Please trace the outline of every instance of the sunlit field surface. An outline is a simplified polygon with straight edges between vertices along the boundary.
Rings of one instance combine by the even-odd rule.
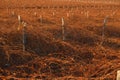
[[[2,0],[0,3],[0,79],[17,80],[36,80],[34,79],[43,80],[116,80],[117,72],[120,68],[120,6],[119,2],[105,2],[101,1],[95,3],[86,1],[79,2],[73,1],[50,1],[44,0],[46,1],[38,0],[9,0]]]

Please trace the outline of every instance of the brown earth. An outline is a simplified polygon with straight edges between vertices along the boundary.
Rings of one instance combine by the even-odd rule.
[[[33,80],[37,79],[48,80],[103,80],[116,80],[116,73],[120,68],[120,23],[120,13],[119,6],[115,7],[116,5],[111,4],[112,8],[108,8],[106,4],[101,8],[92,8],[88,6],[85,8],[76,7],[68,8],[72,6],[68,5],[67,4],[67,8],[63,7],[51,8],[43,7],[45,8],[36,8],[37,5],[31,3],[28,7],[21,7],[20,5],[14,4],[7,9],[3,1],[1,6],[0,13],[0,79],[17,80],[28,80],[26,79]],[[23,25],[18,23],[17,16],[20,15],[23,21],[27,23],[25,30],[26,34],[26,43],[25,46],[27,50],[23,51]],[[62,36],[61,19],[63,17],[65,21],[65,41],[62,40]],[[103,26],[104,26],[103,22],[106,16],[108,16],[107,23],[105,29],[105,35],[104,40],[102,40]],[[89,11],[88,17],[84,14]],[[42,23],[41,20],[40,16],[42,16]],[[77,6],[74,4],[71,5]],[[92,5],[94,4],[89,4]],[[59,6],[61,5],[56,5]],[[54,11],[54,16],[53,14]]]

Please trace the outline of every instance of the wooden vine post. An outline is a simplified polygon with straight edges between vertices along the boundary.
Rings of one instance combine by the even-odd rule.
[[[18,22],[19,24],[17,30],[20,30],[21,22],[21,17],[22,16],[18,15]]]
[[[23,52],[25,52],[26,48],[26,27],[27,25],[24,21],[23,24]]]
[[[116,80],[120,80],[120,69],[119,71],[118,69],[117,74]]]
[[[102,46],[105,38],[105,30],[108,17],[108,15],[104,20],[104,24],[102,30],[102,40],[101,44]]]
[[[40,22],[42,25],[43,21],[43,17],[44,16],[40,15]]]
[[[62,39],[64,42],[65,38],[65,24],[63,16],[62,18]]]

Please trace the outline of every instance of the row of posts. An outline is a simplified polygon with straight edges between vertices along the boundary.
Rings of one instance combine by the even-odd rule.
[[[27,37],[26,32],[27,23],[23,21],[22,20],[20,15],[18,15],[18,19],[19,25],[18,30],[20,30],[20,27],[22,23],[23,29],[23,42],[22,40],[23,44],[23,52],[25,52],[26,48],[26,44],[25,46],[26,42],[26,35]],[[61,19],[62,24],[61,22],[62,36],[62,40],[65,41],[66,40],[65,33],[66,35],[65,31],[66,33],[65,26],[65,21],[63,17]],[[105,17],[104,21],[103,24],[104,22],[102,29],[102,40],[101,44],[102,46],[105,38],[105,30],[107,22],[108,17],[109,16]],[[117,71],[117,79],[115,80],[120,80],[120,71]],[[42,14],[40,17],[40,21],[42,24],[43,19]],[[89,13],[88,12],[87,13],[86,12],[87,18]],[[15,12],[11,13],[14,14],[14,13]],[[55,13],[52,14],[55,15]],[[67,15],[69,15],[68,13]]]
[[[26,22],[22,22],[21,17],[19,14],[18,17],[19,25],[21,25],[22,23],[23,27],[23,52],[25,52],[26,48],[26,44],[25,46],[26,42],[26,29],[27,23]],[[65,21],[63,17],[61,19],[62,24],[61,22],[62,34],[62,40],[65,41],[66,40],[65,35],[65,31],[66,33],[65,28]],[[104,22],[104,24],[102,28],[102,39],[101,46],[103,44],[105,37],[105,29],[108,17],[109,16],[105,17],[103,24]],[[116,80],[120,80],[120,71],[117,71],[117,76]],[[42,23],[42,15],[40,20],[41,20]]]
[[[18,15],[18,19],[19,25],[17,29],[18,30],[20,30],[22,24],[23,28],[23,42],[22,40],[23,44],[23,52],[27,49],[25,48],[26,40],[26,31],[27,23],[23,21],[22,20],[20,15]],[[60,19],[62,20],[62,39],[64,42],[65,38],[65,25],[64,18]],[[40,16],[40,21],[42,25],[42,16]]]
[[[27,23],[21,20],[21,16],[19,14],[18,17],[18,21],[19,23],[18,30],[20,30],[21,23],[23,27],[23,42],[24,48],[23,46],[23,51],[25,51],[25,43],[26,39],[25,41],[26,37],[26,31],[25,33],[26,29],[25,31],[27,24]],[[62,34],[61,32],[62,36],[62,40],[65,41],[66,39],[65,35],[66,35],[65,22],[64,18],[62,16],[61,21],[61,26]],[[105,36],[105,29],[108,17],[107,16],[104,20],[104,24],[102,28],[102,39],[101,46],[103,44]],[[44,17],[40,16],[40,21],[42,25],[42,21],[43,19],[42,18]]]

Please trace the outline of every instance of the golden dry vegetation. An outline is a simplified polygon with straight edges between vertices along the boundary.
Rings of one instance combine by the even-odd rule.
[[[64,3],[55,4],[48,2],[43,2],[45,1],[40,2],[36,0],[32,1],[28,1],[26,0],[18,2],[14,0],[12,2],[8,2],[2,1],[0,8],[0,76],[1,80],[3,79],[14,80],[33,80],[37,79],[44,80],[97,80],[116,80],[116,73],[120,68],[120,11],[120,5],[110,4],[98,4],[76,3],[75,2],[70,4]],[[26,43],[25,45],[26,49],[23,53],[23,25],[18,23],[18,15],[20,15],[22,20],[27,23],[25,30],[26,34]],[[63,16],[65,23],[64,28],[65,26],[65,41],[62,40],[62,32],[61,19]],[[104,24],[104,18],[108,17],[104,32],[105,34],[104,39],[102,39],[103,28]],[[47,6],[50,5],[50,7]]]

